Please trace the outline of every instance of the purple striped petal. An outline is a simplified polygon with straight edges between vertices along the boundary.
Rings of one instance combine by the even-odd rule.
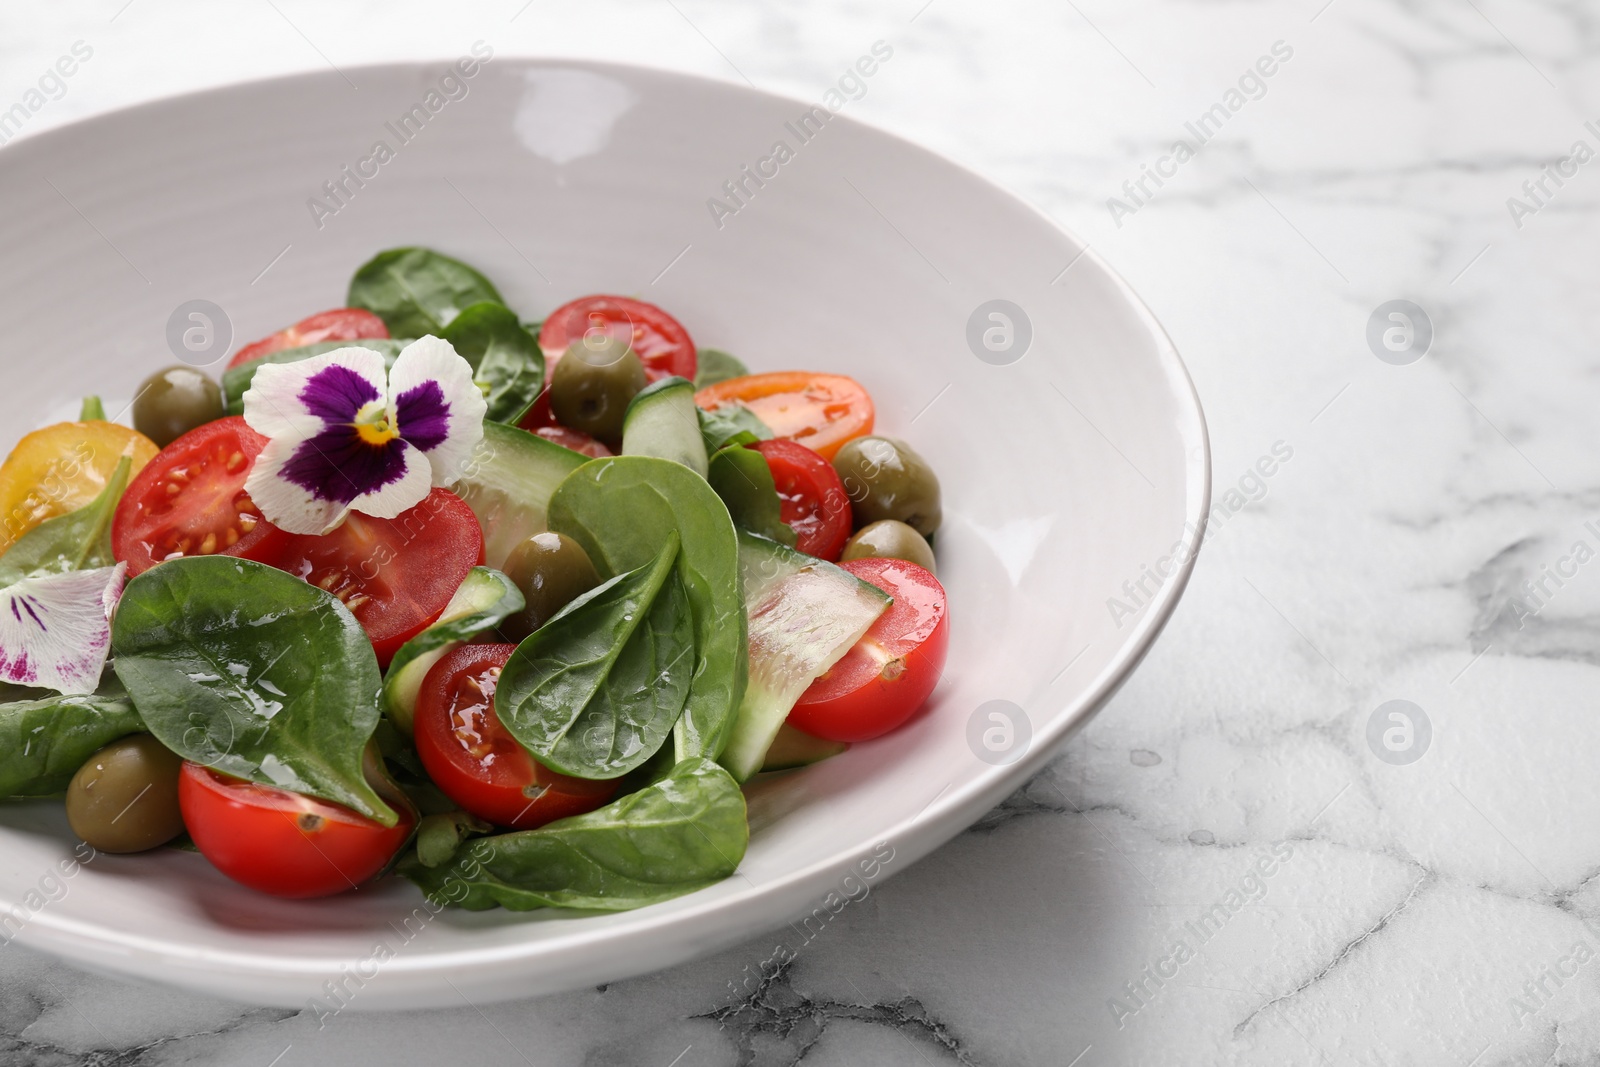
[[[364,441],[355,427],[348,423],[332,425],[298,444],[279,472],[281,477],[307,491],[315,499],[346,505],[358,497],[375,492],[401,479],[407,470],[404,454],[407,443],[398,437],[377,446]]]
[[[395,402],[397,430],[406,441],[425,453],[437,447],[448,438],[450,425],[450,407],[438,382],[434,380],[427,380],[399,394]]]
[[[308,379],[300,391],[299,398],[310,414],[329,423],[354,421],[357,413],[364,405],[380,399],[381,395],[371,382],[355,371],[345,366],[334,364],[319,370]]]

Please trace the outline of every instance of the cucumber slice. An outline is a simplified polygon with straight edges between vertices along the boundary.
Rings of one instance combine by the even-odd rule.
[[[780,728],[767,752],[761,768],[763,772],[778,771],[805,767],[842,753],[850,747],[848,743],[829,741],[807,734],[785,723]]]
[[[410,736],[420,687],[429,669],[447,654],[481,632],[497,625],[506,617],[524,606],[524,596],[506,575],[486,567],[477,567],[472,570],[434,623],[402,646],[393,659],[385,676],[383,696],[390,718],[401,731]]]
[[[765,757],[793,706],[811,682],[836,663],[862,636],[893,601],[885,592],[834,565],[741,530],[739,536],[741,585],[748,618],[749,682],[720,762],[741,782],[761,768]]]
[[[688,467],[703,478],[708,472],[708,457],[700,429],[699,417],[694,400],[694,387],[687,379],[673,376],[652,383],[634,397],[625,413],[622,446],[622,454],[651,456],[671,460]]]
[[[520,429],[495,422],[484,422],[484,443],[473,457],[464,476],[452,487],[474,511],[485,533],[487,566],[501,569],[511,551],[532,535],[546,531],[549,500],[561,481],[589,458]]]

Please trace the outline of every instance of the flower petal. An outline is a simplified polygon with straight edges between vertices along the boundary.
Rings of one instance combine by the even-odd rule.
[[[352,509],[378,518],[392,518],[421,502],[432,489],[432,469],[419,451],[397,438],[380,447],[361,442],[350,427],[330,429],[321,444],[341,433],[356,444],[346,456],[318,450],[319,439],[300,441],[284,438],[270,440],[257,457],[244,488],[269,522],[290,533],[322,535],[339,526]]]
[[[309,437],[319,432],[327,421],[350,421],[363,402],[387,396],[384,357],[372,349],[352,346],[289,363],[266,363],[257,369],[243,398],[245,423],[266,437]]]
[[[294,459],[304,440],[291,436],[271,438],[255,459],[244,489],[268,521],[283,530],[298,534],[322,534],[339,525],[349,510],[348,503],[319,496],[283,476],[283,467]]]
[[[433,485],[433,472],[427,459],[420,451],[398,439],[392,443],[404,446],[398,451],[404,465],[400,476],[379,488],[367,492],[350,502],[351,509],[377,518],[391,519],[422,502],[431,492]]]
[[[444,340],[429,335],[410,343],[399,355],[389,373],[391,404],[399,434],[425,455],[431,467],[433,484],[450,485],[461,478],[483,437],[482,422],[487,406],[483,393],[473,379],[470,365]]]
[[[127,567],[119,562],[116,566],[27,577],[0,591],[0,681],[46,688],[70,695],[93,693],[98,686],[110,648],[110,613],[121,594]]]

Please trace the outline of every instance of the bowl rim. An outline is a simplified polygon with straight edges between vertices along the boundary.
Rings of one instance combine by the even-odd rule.
[[[1162,585],[1108,664],[1036,732],[1025,755],[1012,763],[986,768],[964,784],[937,794],[918,814],[883,831],[879,838],[904,847],[905,862],[896,862],[891,877],[952,838],[1035,774],[1110,700],[1144,659],[1171,617],[1191,579],[1207,530],[1212,490],[1212,468],[1208,426],[1197,389],[1169,334],[1128,281],[1088,242],[1009,187],[935,149],[842,109],[831,117],[924,156],[986,186],[1079,249],[1069,268],[1085,257],[1105,273],[1156,342],[1156,359],[1179,412],[1177,430],[1184,449],[1185,536],[1196,547]],[[695,945],[647,968],[616,966],[594,970],[611,981],[705,955],[782,924],[782,919],[752,921],[760,911],[795,915],[873,847],[870,843],[845,847],[824,858],[724,898],[690,896],[629,913],[630,923],[597,929],[580,923],[537,942],[511,942],[397,956],[384,964],[383,974],[409,974],[417,981],[470,966],[500,965],[500,975],[545,957],[702,922],[706,917],[742,918],[696,939]],[[15,938],[31,946],[93,967],[229,996],[260,982],[234,982],[227,988],[198,984],[223,968],[240,968],[259,979],[304,979],[336,974],[349,956],[301,953],[289,958],[247,949],[220,949],[141,935],[135,931],[64,916],[48,908],[33,915]],[[448,59],[434,58],[347,65],[334,72],[317,67],[166,93],[22,134],[0,148],[0,171],[6,160],[48,154],[57,143],[83,134],[86,127],[115,125],[132,114],[152,112],[229,92],[270,95],[280,83],[338,79],[348,75],[401,76],[432,72]],[[812,101],[718,77],[646,63],[627,63],[573,56],[494,53],[495,67],[588,69],[628,80],[641,75],[717,91],[756,95],[775,105],[812,106]],[[390,1009],[398,1005],[360,997],[350,1003],[351,1010]],[[432,1002],[416,988],[398,1004]],[[298,1004],[300,1000],[266,993],[264,1003]],[[151,967],[158,962],[182,968],[182,974],[162,974]],[[548,991],[582,984],[575,979],[548,984]],[[525,989],[509,989],[506,998],[528,996]]]

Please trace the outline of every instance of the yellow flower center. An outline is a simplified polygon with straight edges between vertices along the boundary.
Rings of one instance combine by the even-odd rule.
[[[387,407],[382,401],[372,401],[362,407],[357,413],[354,426],[362,442],[374,446],[381,446],[399,436],[398,429],[394,426],[389,417]]]

